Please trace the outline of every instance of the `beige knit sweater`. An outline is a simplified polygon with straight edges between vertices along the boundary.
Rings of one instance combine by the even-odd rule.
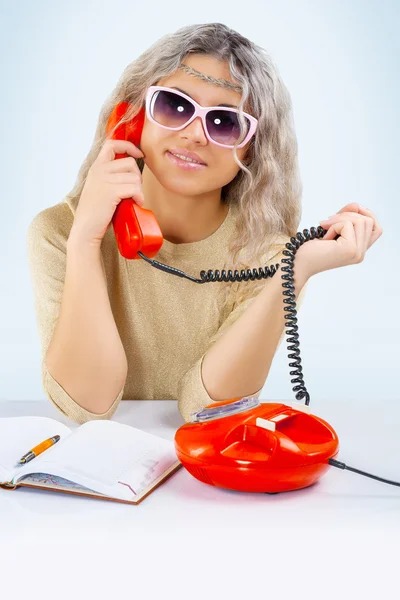
[[[47,396],[64,415],[81,424],[91,419],[110,419],[121,400],[176,399],[178,409],[186,422],[191,413],[213,402],[203,383],[201,375],[202,360],[210,346],[237,320],[253,299],[252,290],[254,282],[243,282],[237,285],[246,286],[246,298],[238,306],[233,297],[220,315],[213,308],[213,302],[219,283],[197,284],[189,280],[171,275],[153,267],[142,259],[128,260],[120,255],[112,226],[103,239],[101,249],[102,259],[112,311],[128,359],[128,374],[125,384],[107,412],[102,414],[92,413],[81,407],[50,374],[44,360],[60,310],[66,266],[66,245],[73,222],[76,209],[75,203],[68,198],[61,202],[43,210],[34,217],[27,231],[28,260],[33,288],[36,315],[41,347],[43,388]],[[201,241],[177,244],[165,240],[155,259],[199,278],[201,270],[222,269],[230,237],[235,233],[236,208],[230,207],[229,213],[219,228],[211,235]],[[289,238],[281,238],[282,243],[273,247],[262,263],[253,267],[275,264],[284,257],[281,252]],[[296,303],[299,309],[305,290],[305,285]],[[259,396],[261,389],[249,391],[248,396]]]

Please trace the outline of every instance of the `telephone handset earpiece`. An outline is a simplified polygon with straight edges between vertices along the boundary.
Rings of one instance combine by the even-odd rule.
[[[127,259],[136,259],[143,258],[138,252],[152,259],[159,251],[163,243],[162,232],[152,211],[139,206],[132,198],[125,198],[120,201],[115,211],[112,219],[115,236],[120,254]],[[130,141],[139,148],[145,117],[145,111],[143,106],[137,115],[129,121],[118,126],[113,134],[113,139],[121,139]],[[113,110],[108,120],[106,134],[110,132],[125,115],[130,106],[129,102],[120,102]],[[115,158],[124,158],[127,154],[117,154]]]

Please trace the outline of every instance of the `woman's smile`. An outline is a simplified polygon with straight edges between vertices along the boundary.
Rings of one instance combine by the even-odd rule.
[[[168,151],[166,153],[170,161],[176,165],[176,166],[180,167],[185,170],[192,171],[197,171],[206,168],[207,165],[198,163],[187,159],[180,158]]]

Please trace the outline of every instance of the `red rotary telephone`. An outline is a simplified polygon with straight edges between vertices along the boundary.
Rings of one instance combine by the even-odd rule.
[[[321,418],[311,414],[308,406],[289,402],[281,403],[259,402],[258,398],[248,397],[240,399],[216,402],[193,414],[190,422],[184,424],[177,430],[174,440],[177,456],[188,472],[202,482],[215,486],[239,491],[273,493],[300,489],[314,484],[330,467],[329,462],[339,451],[339,439],[333,428]]]

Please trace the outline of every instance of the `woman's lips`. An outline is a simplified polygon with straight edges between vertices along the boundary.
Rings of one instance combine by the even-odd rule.
[[[206,168],[207,165],[187,161],[179,158],[171,153],[172,152],[167,151],[166,153],[168,157],[171,162],[185,170],[190,171],[197,171]]]

